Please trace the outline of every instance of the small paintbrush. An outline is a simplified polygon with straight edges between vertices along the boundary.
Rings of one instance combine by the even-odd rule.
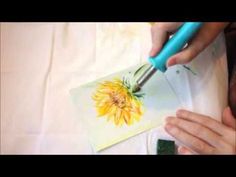
[[[138,79],[137,79],[132,91],[135,93],[136,92],[140,90],[151,77],[155,74],[157,70],[160,70],[161,72],[165,72],[167,68],[166,67],[166,61],[172,56],[180,51],[187,44],[200,28],[203,24],[204,23],[198,22],[185,22],[178,30],[168,41],[164,46],[157,56],[149,58],[150,65]]]

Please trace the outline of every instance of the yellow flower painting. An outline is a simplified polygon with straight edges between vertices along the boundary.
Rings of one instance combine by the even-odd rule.
[[[111,120],[116,126],[122,126],[123,124],[132,125],[135,121],[139,121],[141,118],[143,114],[143,105],[141,99],[143,95],[144,94],[132,93],[129,82],[125,79],[123,79],[123,81],[119,78],[114,78],[113,80],[109,81],[104,81],[103,83],[99,83],[97,88],[96,91],[92,97],[95,102],[96,109],[97,111],[98,117],[105,116],[107,119],[107,121]]]
[[[70,90],[70,93],[78,114],[78,120],[88,131],[88,138],[95,152],[99,152],[117,143],[143,132],[159,126],[163,124],[166,116],[171,115],[175,115],[175,111],[180,105],[178,99],[166,80],[165,76],[161,72],[157,72],[140,90],[134,91],[138,79],[145,71],[149,64],[139,64],[96,80]],[[182,71],[180,67],[180,72]]]

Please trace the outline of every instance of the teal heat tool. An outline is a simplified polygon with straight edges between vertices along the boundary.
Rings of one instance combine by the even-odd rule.
[[[166,61],[172,56],[180,51],[190,40],[196,33],[201,27],[203,23],[199,22],[185,22],[178,30],[168,41],[164,46],[157,56],[148,58],[151,64],[140,78],[137,79],[136,84],[133,89],[133,92],[136,92],[140,90],[143,86],[151,77],[158,70],[162,71],[160,72],[164,72],[167,70],[166,65]]]

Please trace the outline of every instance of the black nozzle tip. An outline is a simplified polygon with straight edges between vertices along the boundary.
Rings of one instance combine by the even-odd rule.
[[[141,90],[140,86],[139,85],[135,85],[132,90],[133,93],[135,93]]]

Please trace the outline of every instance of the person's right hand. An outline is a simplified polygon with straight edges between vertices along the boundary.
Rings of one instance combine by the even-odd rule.
[[[169,58],[166,65],[169,67],[176,64],[185,64],[189,62],[194,58],[209,45],[228,24],[229,23],[211,22],[207,22],[209,23],[204,23],[204,24],[196,35],[190,42],[187,47],[183,49],[183,50]],[[181,23],[171,23],[163,22],[161,23],[156,23],[152,26],[151,30],[152,38],[152,48],[149,55],[152,57],[156,56],[161,49],[162,49],[163,45],[169,37],[172,34],[177,31],[177,29],[183,24]]]

